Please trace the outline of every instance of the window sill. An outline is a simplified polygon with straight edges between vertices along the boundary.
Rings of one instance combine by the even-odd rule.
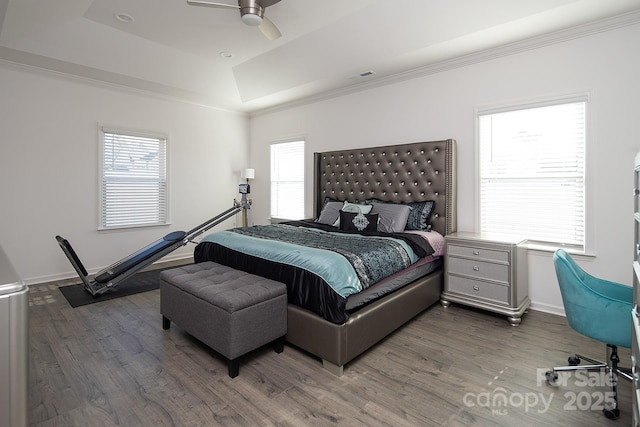
[[[596,257],[595,253],[576,246],[568,245],[563,245],[544,242],[529,240],[524,240],[524,246],[531,252],[536,252],[544,254],[550,254],[554,253],[558,249],[564,249],[568,253],[572,255],[588,257]]]

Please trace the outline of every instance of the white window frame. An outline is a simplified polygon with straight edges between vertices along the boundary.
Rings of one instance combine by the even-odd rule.
[[[590,191],[591,185],[590,174],[590,134],[589,130],[590,126],[591,94],[584,92],[583,93],[573,94],[538,100],[476,108],[476,136],[475,141],[476,151],[476,197],[475,201],[476,211],[476,230],[482,231],[481,180],[481,164],[480,117],[484,115],[501,113],[581,102],[585,104],[584,118],[585,122],[584,127],[584,181],[583,212],[584,218],[583,223],[584,239],[582,245],[571,245],[564,242],[546,241],[537,240],[525,235],[513,236],[521,238],[528,239],[527,246],[531,249],[536,249],[546,251],[553,251],[559,247],[563,247],[569,251],[581,254],[590,254],[594,252],[593,243],[592,210],[593,202]],[[546,208],[541,206],[540,210]]]
[[[304,219],[305,215],[305,177],[306,143],[305,138],[295,138],[271,143],[269,148],[270,152],[270,156],[269,160],[270,166],[270,214],[271,222],[278,222],[284,220],[293,220]],[[299,168],[295,171],[298,175],[293,178],[301,178],[301,180],[296,180],[298,188],[293,190],[299,192],[290,199],[298,204],[299,215],[289,215],[289,218],[283,211],[287,211],[286,207],[278,211],[274,205],[274,198],[278,197],[274,186],[278,183],[288,181],[275,176],[274,163],[275,148],[284,146],[289,145],[298,150],[301,148],[301,157],[298,161]],[[302,146],[297,148],[292,144],[301,144]]]
[[[160,133],[127,129],[110,126],[99,126],[99,189],[98,230],[107,230],[170,225],[169,198],[169,179],[168,175],[169,167],[169,139],[168,135]],[[131,148],[131,152],[126,155],[129,159],[129,163],[136,169],[129,174],[119,175],[107,167],[108,157],[107,151],[114,138],[118,136],[129,142],[134,141],[140,145]],[[134,184],[129,190],[125,190],[115,193],[115,197],[124,196],[119,202],[122,205],[116,208],[114,203],[107,202],[107,185],[115,183]],[[150,193],[143,188],[134,188],[136,184],[151,184],[155,187]],[[148,158],[144,158],[157,142],[159,152],[151,151],[156,155]],[[147,173],[144,169],[149,167],[151,161],[151,170]],[[117,213],[116,209],[124,209],[123,213]],[[145,195],[151,196],[147,199],[140,197]],[[131,166],[125,165],[123,171]],[[128,194],[124,194],[125,191],[132,191]],[[108,209],[113,208],[110,215]]]

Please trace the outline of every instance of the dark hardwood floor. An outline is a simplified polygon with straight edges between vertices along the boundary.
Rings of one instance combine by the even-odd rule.
[[[174,325],[167,331],[162,330],[158,290],[72,309],[57,288],[52,284],[32,286],[30,296],[30,423],[36,426],[221,426],[237,425],[260,426],[278,425],[301,426],[343,425],[384,426],[594,426],[631,424],[631,385],[620,379],[619,387],[620,418],[615,422],[605,419],[599,408],[608,389],[603,385],[603,377],[566,374],[557,388],[544,384],[544,372],[552,366],[565,364],[572,350],[597,358],[605,357],[605,346],[576,333],[567,326],[565,318],[535,311],[526,314],[520,327],[511,327],[504,317],[455,305],[445,309],[436,304],[348,365],[342,378],[323,370],[320,361],[288,344],[280,355],[267,346],[243,357],[238,378],[228,378],[226,361]],[[620,353],[625,366],[631,362],[628,349]]]

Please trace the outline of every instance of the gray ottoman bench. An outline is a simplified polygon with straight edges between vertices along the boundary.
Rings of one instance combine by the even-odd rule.
[[[274,342],[276,352],[282,352],[287,328],[287,290],[284,284],[209,261],[162,271],[160,277],[160,311],[163,317],[163,329],[169,329],[172,320],[187,332],[207,345],[227,359],[229,376],[233,378],[239,374],[239,357],[268,343]]]

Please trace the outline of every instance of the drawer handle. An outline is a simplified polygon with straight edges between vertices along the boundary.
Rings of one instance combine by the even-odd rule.
[[[473,255],[479,256],[477,255],[479,255],[479,251],[477,250],[473,250]]]
[[[473,285],[473,290],[478,291],[479,291],[479,286],[477,285]]]
[[[473,270],[475,271],[479,271],[479,266],[475,265],[477,266],[473,266]]]

